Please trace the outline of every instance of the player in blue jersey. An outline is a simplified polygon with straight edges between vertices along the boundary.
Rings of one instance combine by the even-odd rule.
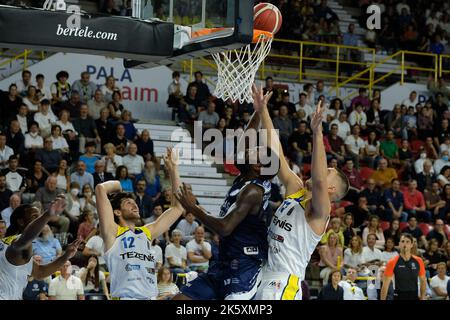
[[[267,228],[265,214],[271,191],[271,185],[270,180],[278,173],[279,163],[278,156],[265,166],[260,156],[261,149],[255,148],[245,151],[245,163],[237,166],[242,173],[234,181],[221,208],[220,215],[213,216],[200,206],[196,204],[196,199],[185,185],[175,195],[187,212],[191,212],[203,223],[209,228],[220,235],[219,252],[219,261],[205,273],[183,287],[180,294],[174,297],[174,300],[251,300],[256,293],[258,285],[261,279],[261,268],[263,263],[267,258]],[[254,129],[259,123],[260,119],[258,114],[254,114],[247,129]],[[258,160],[252,165],[252,158]],[[271,153],[271,157],[277,154]],[[269,168],[273,170],[264,170]]]

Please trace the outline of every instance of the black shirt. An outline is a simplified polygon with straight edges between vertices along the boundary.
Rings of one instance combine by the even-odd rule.
[[[301,133],[297,131],[294,131],[289,138],[289,144],[292,148],[292,144],[295,142],[296,142],[298,147],[302,150],[307,151],[308,149],[308,143],[311,143],[311,136],[307,133]]]
[[[420,238],[423,234],[420,228],[417,227],[413,230],[412,231],[408,225],[403,231],[404,233],[408,233],[410,234],[419,241]]]
[[[414,157],[413,156],[412,152],[408,149],[404,150],[401,148],[399,148],[398,152],[399,156],[399,160],[410,160]]]
[[[145,158],[146,155],[149,154],[153,157],[154,155],[154,145],[152,140],[150,139],[146,142],[145,142],[140,138],[135,142],[136,144],[138,149],[137,153]]]
[[[375,205],[378,207],[382,204],[382,197],[381,192],[376,189],[372,191],[368,189],[364,189],[361,193],[361,195],[366,197],[368,202],[369,207],[370,206]]]
[[[109,142],[110,142],[110,137],[113,131],[113,124],[109,121],[108,120],[104,121],[100,119],[96,119],[98,120],[95,120],[95,126],[96,124],[97,131],[100,137],[102,146],[103,146]]]
[[[428,239],[426,240],[436,239],[438,242],[439,247],[441,247],[443,243],[444,240],[444,236],[436,231],[434,230],[433,230],[429,232],[426,238]],[[448,237],[446,236],[445,236],[446,239]]]
[[[3,190],[5,191],[0,191],[0,211],[4,210],[5,208],[9,207],[9,200],[13,193],[11,190],[7,189]]]
[[[0,108],[1,114],[0,112],[1,117],[0,121],[4,126],[8,126],[11,120],[13,120],[18,113],[21,103],[22,105],[22,100],[20,97],[16,97],[15,100],[10,100],[9,96],[9,92],[3,92],[0,96]]]
[[[325,285],[320,293],[319,292],[318,300],[344,300],[343,295],[344,297],[344,292],[342,287],[338,285],[336,291],[330,282],[329,284]]]
[[[394,275],[395,279],[395,293],[411,293],[417,297],[418,295],[418,276],[425,276],[425,268],[422,259],[416,256],[412,256],[407,262],[399,255],[389,260],[386,266],[385,275],[389,277]]]

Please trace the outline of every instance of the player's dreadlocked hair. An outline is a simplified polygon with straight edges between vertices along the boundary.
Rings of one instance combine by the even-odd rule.
[[[113,210],[120,210],[122,201],[126,199],[135,199],[133,194],[132,193],[122,192],[118,192],[120,193],[115,193],[108,196],[109,199]],[[114,221],[117,223],[119,223],[119,219],[115,214],[114,216]]]
[[[26,218],[25,217],[26,211],[34,207],[30,204],[23,204],[16,208],[12,213],[10,219],[10,225],[7,230],[5,236],[6,237],[7,237],[19,234],[23,231],[21,226],[19,225],[18,220]]]

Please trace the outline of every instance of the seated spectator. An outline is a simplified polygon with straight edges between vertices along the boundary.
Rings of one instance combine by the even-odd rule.
[[[70,188],[70,176],[68,172],[68,168],[67,161],[68,160],[62,159],[59,164],[57,171],[53,174],[57,179],[57,187],[65,192],[68,192]]]
[[[93,173],[94,183],[94,188],[99,184],[107,181],[114,180],[114,175],[108,172],[105,172],[105,164],[104,160],[97,160],[95,163],[95,172]]]
[[[172,276],[170,269],[166,267],[163,267],[158,270],[157,282],[158,290],[158,300],[169,300],[179,293],[179,289],[175,283],[173,283]]]
[[[26,186],[27,184],[27,192],[32,194],[36,193],[38,189],[45,186],[45,182],[49,176],[43,171],[42,162],[38,160],[35,160],[32,170],[29,171],[26,180],[27,178]]]
[[[154,162],[150,160],[146,160],[144,170],[143,168],[142,174],[137,176],[136,180],[144,179],[146,182],[146,188],[145,193],[152,197],[154,203],[160,198],[162,189],[160,181],[160,177],[157,171],[156,171]]]
[[[399,155],[399,149],[394,138],[394,133],[392,130],[388,130],[386,135],[386,139],[381,142],[380,147],[380,152],[381,156],[390,161],[391,165],[397,163],[398,163]]]
[[[360,136],[360,125],[356,125],[352,127],[352,135],[350,135],[345,139],[346,155],[351,158],[354,162],[356,168],[360,168],[360,160],[363,155],[365,146],[365,142],[364,141]]]
[[[94,153],[96,148],[96,143],[92,141],[91,142],[87,142],[85,145],[85,154],[84,154],[79,157],[79,161],[83,161],[85,163],[86,167],[86,172],[93,174],[95,171],[95,164],[100,158],[100,156]]]
[[[32,86],[32,81],[31,79],[32,75],[30,71],[28,70],[23,70],[21,76],[22,74],[22,79],[20,79],[17,83],[17,90],[19,95],[24,97],[24,95],[25,97],[30,86]]]
[[[86,103],[94,96],[96,89],[97,91],[97,86],[94,82],[90,81],[90,73],[86,71],[85,71],[81,73],[80,79],[75,81],[72,85],[72,90],[80,93],[82,102]]]
[[[125,128],[123,124],[119,123],[116,126],[115,133],[112,137],[110,141],[114,145],[116,149],[116,153],[121,156],[122,156],[126,155],[126,151],[128,143],[128,140],[125,135]]]
[[[35,156],[36,160],[41,161],[43,168],[44,172],[48,175],[50,175],[57,171],[59,164],[62,159],[61,153],[58,151],[53,149],[53,141],[51,137],[46,137],[44,140],[44,148],[37,151]]]
[[[439,151],[441,153],[445,151],[449,151],[450,153],[450,135],[447,135],[443,138],[444,142],[440,144]],[[436,170],[434,171],[438,172],[441,170]],[[447,122],[448,124],[448,119]]]
[[[116,171],[115,178],[120,181],[121,186],[123,191],[132,193],[134,190],[132,181],[129,176],[127,167],[122,165],[118,167]]]
[[[34,279],[32,276],[28,276],[28,280],[26,288],[24,289],[23,296],[22,295],[23,300],[48,300],[47,294],[48,292],[48,285],[45,281],[41,280]],[[42,258],[40,256],[34,255],[33,258],[35,264],[41,265],[42,263],[41,262]]]
[[[106,154],[101,160],[105,162],[106,168],[106,172],[111,174],[115,176],[117,168],[122,165],[123,165],[123,158],[119,155],[116,154],[116,147],[111,143],[109,143],[104,145],[104,147]]]
[[[166,246],[165,250],[166,266],[170,268],[171,272],[175,274],[188,272],[190,271],[187,265],[187,252],[185,247],[181,245],[182,234],[180,230],[174,229],[172,233],[171,243]]]
[[[358,230],[354,227],[354,223],[352,214],[348,213],[345,213],[343,219],[343,227],[342,231],[344,236],[344,247],[348,247],[352,238],[356,235]]]
[[[283,92],[281,95],[281,100],[279,103],[278,108],[278,110],[280,106],[283,105],[287,106],[289,115],[291,115],[291,116],[296,113],[296,108],[294,104],[290,101],[290,96],[289,92]]]
[[[400,181],[397,179],[393,179],[391,188],[385,190],[383,194],[384,204],[385,202],[384,208],[385,206],[384,213],[380,216],[386,221],[392,221],[392,219],[400,219],[400,221],[405,222],[407,221],[408,215],[404,210],[404,198],[403,194],[400,190]]]
[[[310,134],[306,131],[307,127],[307,123],[304,121],[299,122],[298,131],[295,131],[289,136],[288,141],[291,157],[297,165],[301,166],[305,158],[307,158],[306,162],[310,162],[312,149],[312,139]]]
[[[359,95],[352,99],[351,104],[352,111],[353,110],[355,110],[357,105],[360,104],[366,109],[367,107],[368,109],[370,105],[370,101],[367,95],[367,89],[363,88],[360,88],[359,91]],[[354,29],[354,24],[353,27]],[[350,30],[350,25],[349,28]]]
[[[6,178],[0,171],[0,212],[2,211],[9,206],[9,202],[11,195],[12,197],[13,192],[6,187]]]
[[[407,139],[409,140],[417,138],[417,118],[415,114],[414,107],[409,107],[406,115],[403,116],[403,120],[402,121],[403,125],[402,136],[403,139]]]
[[[28,108],[25,104],[21,104],[18,113],[13,120],[17,120],[19,122],[21,131],[24,136],[29,130],[29,126],[32,121],[32,116],[29,112]]]
[[[70,185],[68,195],[66,196],[67,202],[66,212],[68,217],[69,217],[72,222],[73,225],[78,225],[79,223],[79,218],[81,214],[81,205],[79,197],[80,191],[80,187],[78,183],[73,181]]]
[[[359,196],[356,204],[351,205],[346,208],[346,212],[348,212],[352,214],[354,218],[355,222],[355,226],[358,228],[364,227],[367,224],[370,213],[367,203],[367,198],[363,196]]]
[[[187,93],[185,97],[181,100],[178,112],[179,125],[187,123],[192,123],[197,117],[197,109],[200,105],[201,102],[198,97],[198,88],[197,84],[193,84],[188,86]]]
[[[357,277],[357,270],[353,268],[348,268],[346,271],[346,280],[343,280],[339,282],[339,287],[340,285],[343,289],[344,293],[344,300],[366,300],[366,297],[365,297],[362,289],[357,286],[355,282]]]
[[[442,168],[446,166],[450,166],[449,156],[450,154],[450,150],[445,150],[441,152],[441,157],[434,162],[433,168],[435,173],[439,173],[442,169]]]
[[[427,211],[424,198],[422,193],[417,188],[417,180],[411,180],[408,184],[408,188],[404,190],[404,207],[409,216],[414,216],[425,222],[430,222],[432,217],[431,212]]]
[[[372,174],[371,178],[375,181],[376,185],[382,188],[382,189],[389,188],[390,188],[393,180],[398,178],[396,170],[388,167],[388,162],[385,158],[381,158],[378,163],[378,167],[376,171]]]
[[[413,154],[410,148],[408,140],[403,139],[401,143],[401,147],[398,151],[399,157],[400,170],[404,171],[403,175],[403,179],[408,180],[412,178],[413,172]]]
[[[202,110],[199,114],[198,121],[202,121],[203,130],[207,129],[214,128],[216,127],[219,121],[219,115],[215,112],[216,108],[216,106],[214,102],[209,102],[208,105],[207,110],[203,111]]]
[[[376,243],[378,239],[376,234],[372,233],[369,233],[366,238],[366,240],[367,246],[363,246],[362,257],[363,263],[367,265],[377,265],[381,263],[382,259],[382,255],[381,250],[375,247]],[[384,240],[384,236],[383,234],[383,238]]]
[[[61,126],[54,124],[56,125],[52,125],[51,130],[51,137],[50,137],[53,142],[52,144],[53,146],[53,150],[56,150],[63,154],[65,154],[69,152],[69,146],[66,139],[62,136]]]
[[[70,117],[70,113],[66,110],[62,110],[59,114],[59,120],[56,121],[55,125],[59,125],[61,129],[62,134],[67,137],[68,137],[69,141],[73,140],[77,137],[78,133],[75,129],[72,122],[69,121]]]
[[[438,243],[438,247],[443,249],[448,241],[448,237],[444,229],[444,221],[441,219],[436,219],[433,230],[431,230],[425,238],[429,241],[433,239],[435,239]]]
[[[25,149],[25,139],[24,135],[21,131],[20,125],[18,121],[16,120],[12,120],[8,129],[6,132],[7,143],[6,141],[7,146],[14,150],[14,153],[19,157],[24,153]]]
[[[371,213],[374,214],[381,215],[379,214],[385,210],[385,208],[382,202],[382,194],[379,187],[377,187],[374,179],[368,179],[367,184],[367,188],[366,188],[360,193],[361,195],[366,197],[368,202],[368,207]]]
[[[48,100],[43,100],[40,105],[39,112],[35,113],[34,116],[34,121],[36,121],[39,125],[40,130],[43,137],[50,135],[51,131],[51,127],[57,120],[57,119],[53,112],[51,111],[50,106],[50,101]]]
[[[101,110],[107,107],[107,103],[104,99],[104,97],[101,90],[97,89],[95,93],[93,98],[87,102],[87,104],[89,111],[89,116],[93,118],[95,120],[99,118]]]
[[[166,187],[163,192],[162,197],[158,197],[160,198],[155,202],[161,205],[164,211],[170,208],[171,207],[172,195],[172,190],[170,187]],[[190,185],[188,185],[188,188],[190,188]],[[181,217],[179,219],[181,222]],[[192,192],[192,189],[189,190]]]
[[[417,175],[417,180],[418,190],[422,192],[428,191],[431,190],[432,185],[436,180],[436,176],[432,171],[432,165],[431,161],[427,160],[423,162],[423,171]]]
[[[10,220],[12,213],[15,209],[21,205],[21,198],[19,194],[15,193],[10,196],[9,201],[9,206],[1,211],[0,215],[2,220],[6,223],[6,228],[9,228],[10,224]]]
[[[79,117],[80,113],[80,108],[83,103],[86,103],[81,101],[80,93],[77,91],[72,91],[70,95],[70,99],[62,104],[53,106],[53,110],[54,114],[58,114],[59,115],[62,110],[65,110],[69,112],[70,116],[71,119]]]
[[[82,188],[80,195],[81,195],[80,202],[81,211],[83,212],[87,210],[88,211],[92,212],[94,216],[94,226],[97,226],[98,222],[98,216],[96,204],[96,199],[93,188],[88,184],[85,184]]]
[[[203,227],[200,226],[195,229],[194,238],[187,243],[186,246],[188,261],[188,266],[190,270],[195,271],[201,273],[207,273],[209,265],[209,260],[212,256],[211,250],[211,246],[204,238],[205,231]]]
[[[358,103],[354,109],[351,113],[350,113],[348,121],[353,128],[357,124],[362,130],[366,130],[367,118],[366,114],[363,110],[363,105],[359,103]]]
[[[119,123],[123,125],[125,129],[125,136],[129,141],[133,141],[137,139],[138,136],[138,132],[134,124],[131,120],[132,119],[132,115],[130,111],[126,110],[124,110],[121,115],[121,119],[120,119]]]
[[[425,140],[425,142],[424,149],[427,154],[427,158],[430,159],[435,160],[439,158],[438,155],[438,151],[437,151],[435,146],[434,145],[432,137],[427,137]]]
[[[338,284],[342,281],[342,276],[340,270],[336,269],[331,272],[328,281],[327,285],[324,286],[320,292],[318,298],[318,300],[344,300],[344,292],[343,288]]]
[[[25,135],[25,148],[32,151],[43,148],[43,139],[39,132],[39,126],[37,122],[31,122],[29,126],[29,131]],[[1,137],[0,140],[1,142]]]
[[[115,90],[112,95],[112,101],[110,102],[109,103],[107,108],[109,109],[109,119],[119,121],[122,113],[125,109],[122,103],[122,96],[120,92],[121,91]]]
[[[433,115],[434,117],[433,111],[428,104],[425,107],[421,109],[418,118],[418,135],[419,139],[424,139],[425,137],[433,135],[434,126],[433,125],[434,120],[433,119]]]
[[[49,226],[47,224],[42,230],[40,235],[32,243],[33,251],[33,255],[37,255],[41,257],[41,262],[45,265],[50,263],[59,257],[62,253],[62,248],[60,243],[58,239],[54,238],[53,234]]]
[[[135,179],[137,175],[141,174],[144,168],[144,161],[142,156],[138,154],[137,153],[138,149],[136,144],[135,143],[131,143],[128,148],[128,154],[123,157],[123,163],[125,163],[128,169],[130,178]]]
[[[94,141],[98,144],[101,144],[101,139],[98,133],[96,125],[94,119],[88,115],[89,110],[87,105],[82,104],[80,108],[80,116],[74,119],[72,123],[75,130],[78,134],[79,138],[79,152],[84,154],[85,150],[85,146],[86,142]],[[63,130],[64,133],[64,127]]]
[[[78,276],[82,283],[84,292],[88,301],[90,294],[101,294],[105,295],[107,300],[110,300],[110,298],[105,275],[101,270],[100,272],[99,260],[96,255],[90,256],[86,267],[81,268],[78,273]]]
[[[86,241],[97,232],[94,224],[94,218],[95,220],[94,214],[92,211],[88,210],[84,210],[80,217],[80,223],[77,234],[77,238],[81,238],[84,241]]]
[[[385,244],[384,249],[382,253],[382,262],[387,263],[389,260],[398,255],[398,253],[395,249],[395,240],[392,238],[387,238]]]
[[[187,212],[184,219],[183,219],[177,224],[176,229],[180,231],[182,234],[182,243],[186,243],[193,239],[195,231],[199,226],[200,225],[196,222],[193,214],[189,212]]]
[[[371,131],[369,134],[368,140],[365,143],[364,156],[364,160],[370,168],[375,168],[377,162],[380,157],[380,144],[378,140],[377,136],[375,132]]]
[[[138,205],[141,218],[145,221],[147,219],[151,217],[153,209],[153,200],[151,196],[146,194],[145,192],[146,188],[146,184],[145,179],[139,179],[141,180],[137,180],[136,186],[135,197],[136,204]]]
[[[338,125],[336,124],[332,124],[331,127],[330,134],[327,136],[328,140],[329,145],[330,143],[331,149],[330,153],[340,162],[344,162],[345,152],[345,147],[344,142],[341,137],[338,136]]]
[[[428,243],[422,231],[417,225],[417,221],[416,217],[412,216],[409,216],[408,221],[408,226],[401,231],[405,233],[411,234],[416,241],[418,245],[419,246],[425,249],[428,247]]]
[[[6,178],[6,187],[13,192],[18,192],[23,193],[25,190],[27,185],[26,180],[26,174],[24,170],[18,169],[18,158],[14,155],[10,155],[8,163],[9,163],[8,168],[4,169],[2,173]]]
[[[379,217],[375,215],[371,215],[373,216],[369,217],[369,222],[368,226],[364,229],[362,233],[363,245],[366,246],[368,245],[368,235],[373,233],[376,237],[375,248],[380,249],[378,250],[383,250],[385,246],[385,241],[384,234],[379,222]]]
[[[342,261],[343,253],[342,248],[338,244],[338,235],[333,232],[328,235],[328,241],[326,245],[322,245],[319,250],[320,256],[320,260],[319,264],[320,270],[320,277],[323,281],[324,286],[329,278],[331,271],[338,268],[338,260]]]
[[[342,222],[340,218],[336,217],[333,217],[330,222],[330,226],[331,228],[325,233],[320,241],[320,243],[324,245],[328,243],[328,236],[333,233],[337,235],[338,237],[338,246],[343,247],[344,247],[344,235],[341,229],[341,226]]]
[[[345,249],[344,253],[344,257],[343,266],[346,268],[351,267],[357,269],[361,266],[364,262],[362,258],[362,248],[363,250],[362,239],[358,236],[356,235],[352,237],[352,238],[347,249]]]
[[[441,193],[441,190],[438,182],[433,182],[430,189],[424,192],[424,196],[426,207],[426,209],[432,213],[433,219],[435,219],[439,216],[440,210],[446,206],[446,201],[442,200],[440,193]]]
[[[107,108],[103,108],[100,112],[100,117],[94,121],[103,146],[102,153],[104,152],[104,145],[108,143],[114,130],[114,126],[110,120],[109,119],[109,111]]]
[[[432,299],[435,300],[443,300],[448,299],[449,295],[448,289],[448,285],[450,282],[450,277],[446,274],[447,268],[445,262],[441,262],[437,264],[437,274],[432,278],[430,282],[430,286],[432,290]]]
[[[279,114],[279,116],[275,117],[273,120],[274,127],[279,130],[279,134],[280,140],[284,150],[288,150],[288,142],[289,138],[293,132],[292,123],[292,122],[288,115],[288,110],[286,106],[281,106]]]
[[[414,163],[414,168],[416,175],[421,174],[419,173],[423,172],[423,166],[426,161],[430,161],[431,163],[431,159],[428,159],[425,150],[422,148],[420,152],[420,156]],[[430,171],[434,172],[433,169]]]
[[[338,127],[338,132],[337,134],[344,142],[351,133],[351,129],[350,125],[347,120],[347,114],[343,111],[339,114],[339,118],[334,120],[330,123],[330,126],[334,125],[335,123]]]
[[[61,71],[57,73],[56,77],[57,81],[50,86],[50,89],[52,97],[52,105],[64,103],[65,101],[69,100],[69,96],[71,91],[71,87],[69,83],[67,81],[69,77],[69,73],[65,71]]]
[[[445,186],[445,185],[450,184],[450,166],[444,166],[441,170],[439,176],[438,174],[437,180],[442,188]]]
[[[70,178],[71,182],[77,182],[80,186],[84,186],[85,184],[89,184],[93,190],[94,186],[93,175],[88,172],[86,172],[86,164],[82,161],[78,161],[76,167],[76,171],[71,174]]]
[[[8,89],[8,92],[5,92],[0,99],[0,105],[2,105],[3,116],[0,122],[0,125],[3,125],[5,128],[11,120],[15,118],[17,111],[20,107],[23,102],[17,90],[17,84],[11,84]]]
[[[416,91],[412,91],[409,96],[409,97],[403,100],[401,104],[406,106],[407,107],[415,107],[419,102],[418,96]]]
[[[154,159],[154,145],[149,132],[147,129],[144,129],[141,134],[139,138],[136,140],[136,144],[138,149],[137,153],[144,158],[145,161]]]
[[[0,133],[0,169],[4,169],[8,167],[9,159],[10,157],[14,155],[14,151],[10,147],[6,145],[7,139],[5,133],[1,132]]]
[[[51,204],[56,198],[59,195],[63,193],[63,191],[57,188],[57,179],[53,176],[49,176],[46,181],[45,186],[38,189],[35,196],[35,200],[41,202],[43,210],[48,210]],[[48,224],[53,227],[57,227],[60,233],[68,233],[69,227],[70,219],[63,215],[53,217]]]
[[[89,239],[86,244],[82,252],[83,256],[87,257],[94,256],[98,257],[99,270],[103,271],[107,271],[106,264],[104,257],[104,244],[103,240],[99,235],[100,230],[98,228],[96,234]]]
[[[423,255],[424,260],[424,264],[430,276],[428,277],[433,277],[437,272],[437,264],[441,262],[445,262],[446,260],[445,256],[439,251],[439,245],[437,240],[435,239],[431,239],[428,244],[428,248],[427,250]]]
[[[85,300],[82,281],[77,277],[70,274],[72,269],[70,261],[66,261],[64,265],[60,268],[60,275],[54,278],[51,282],[49,286],[48,293],[49,300]]]
[[[119,91],[120,93],[120,89],[116,84],[114,76],[108,76],[106,79],[106,80],[105,84],[100,87],[101,92],[104,97],[105,101],[108,102],[112,101],[112,96],[115,91]]]

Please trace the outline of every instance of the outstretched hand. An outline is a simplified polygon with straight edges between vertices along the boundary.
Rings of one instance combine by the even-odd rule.
[[[195,208],[197,204],[197,200],[190,190],[188,190],[186,185],[184,182],[176,194],[175,192],[175,197],[188,212],[193,210],[191,208]]]
[[[258,112],[262,112],[265,108],[267,108],[268,103],[273,94],[273,92],[267,92],[264,96],[263,91],[263,87],[258,88],[255,84],[253,84],[252,89],[252,95],[254,102],[253,101],[253,106],[254,110]]]
[[[67,202],[65,197],[63,194],[59,194],[56,199],[52,201],[48,211],[50,216],[57,216],[63,212],[67,205]]]
[[[325,105],[324,105],[323,101],[319,100],[316,110],[312,113],[311,118],[311,128],[314,134],[315,133],[321,133],[323,128],[322,127],[322,123],[324,120],[324,113],[326,109]]]
[[[179,157],[178,150],[168,146],[166,154],[163,157],[164,164],[167,169],[167,170],[172,171],[176,168],[179,162]]]

